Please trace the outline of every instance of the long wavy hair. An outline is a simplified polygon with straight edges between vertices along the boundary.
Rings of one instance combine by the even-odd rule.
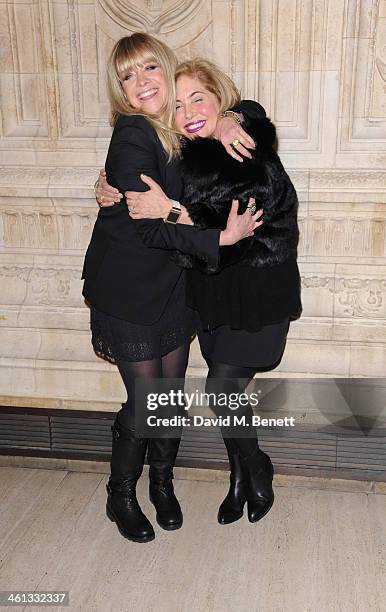
[[[161,41],[146,33],[138,32],[130,36],[121,38],[115,45],[108,60],[107,71],[107,80],[111,111],[110,124],[114,126],[120,114],[127,115],[141,115],[147,118],[154,128],[162,144],[170,159],[179,155],[180,139],[174,128],[175,98],[175,72],[177,65],[177,59],[173,51]],[[149,61],[154,62],[162,68],[167,87],[166,99],[160,117],[145,113],[131,106],[124,93],[121,83],[122,79],[136,66],[141,66]]]

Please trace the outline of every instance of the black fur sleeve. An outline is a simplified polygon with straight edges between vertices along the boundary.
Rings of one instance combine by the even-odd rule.
[[[266,117],[266,112],[262,105],[253,100],[243,100],[233,106],[231,110],[242,113],[244,120],[247,121],[249,125],[252,121]]]

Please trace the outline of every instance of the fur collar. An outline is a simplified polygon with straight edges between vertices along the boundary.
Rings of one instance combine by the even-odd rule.
[[[223,187],[228,186],[231,192],[238,193],[239,185],[251,182],[266,185],[267,179],[265,165],[268,160],[276,156],[273,147],[276,141],[276,132],[275,127],[268,118],[261,118],[252,122],[248,127],[248,132],[255,141],[256,149],[251,151],[252,159],[245,158],[242,163],[236,160],[229,155],[220,141],[208,138],[198,138],[184,141],[182,149],[182,170],[186,185],[189,189],[189,183],[193,182],[196,189],[200,190],[200,186],[204,184],[208,190],[208,177],[213,185],[214,190],[220,183]]]

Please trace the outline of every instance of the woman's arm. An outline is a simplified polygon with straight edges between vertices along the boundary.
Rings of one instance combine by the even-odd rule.
[[[253,100],[242,100],[233,107],[232,106],[232,110],[242,115],[242,126],[246,119],[254,120],[264,118],[266,117],[266,112],[263,106],[257,102]]]
[[[132,219],[162,219],[165,221],[169,214],[173,205],[174,201],[168,198],[157,182],[150,177],[142,173],[139,178],[149,187],[148,191],[141,192],[131,191],[125,192],[129,215]],[[181,203],[177,203],[181,206],[181,213],[177,222],[178,224],[193,225],[193,223],[186,208]]]
[[[170,211],[172,201],[168,198],[158,184],[152,179],[145,175],[141,175],[141,180],[148,185],[149,190],[144,192],[126,192],[129,214],[133,219],[156,218],[161,218],[165,220]],[[237,199],[233,201],[231,210],[228,219],[226,229],[220,233],[220,246],[230,246],[246,237],[252,236],[254,229],[262,225],[262,221],[256,221],[264,214],[262,209],[256,211],[252,217],[256,223],[252,231],[248,232],[247,229],[251,224],[251,214],[250,209],[255,203],[254,199],[250,197],[248,208],[242,215],[238,215],[238,204]],[[181,206],[183,211],[177,223],[186,223],[180,218],[185,214],[187,219],[186,224],[193,225],[186,208]],[[245,232],[241,233],[240,227],[245,227]]]
[[[106,163],[107,178],[110,184],[122,193],[128,190],[144,191],[148,187],[139,179],[142,171],[158,183],[162,184],[158,163],[157,148],[160,144],[153,129],[144,117],[136,116],[121,116],[115,128],[110,145]],[[150,247],[169,250],[178,249],[188,253],[194,253],[206,260],[217,260],[219,244],[219,230],[213,229],[200,232],[197,228],[186,226],[177,227],[159,220],[143,220],[135,222],[135,228],[145,244]],[[109,210],[101,207],[99,215],[109,214]],[[125,198],[123,198],[120,206],[125,204]]]
[[[255,144],[253,140],[246,130],[251,121],[266,117],[266,113],[263,107],[258,103],[252,100],[242,100],[225,113],[226,116],[219,119],[216,129],[215,136],[224,146],[228,154],[241,163],[245,157],[251,159],[252,156],[248,149],[255,149]]]
[[[107,162],[108,177],[112,183],[121,193],[126,191],[135,190],[140,193],[146,189],[147,185],[140,180],[140,174],[144,173],[158,183],[162,183],[159,173],[156,152],[158,141],[153,137],[152,129],[146,120],[138,117],[122,117],[111,142]],[[230,226],[224,230],[216,229],[201,230],[192,226],[165,223],[161,220],[141,220],[135,221],[135,227],[145,244],[150,247],[171,250],[177,249],[189,254],[193,254],[207,261],[217,262],[219,245],[233,244],[239,240],[251,235],[258,226],[255,217],[239,215],[237,219],[231,219]],[[103,216],[104,212],[102,208],[99,213]]]
[[[252,100],[243,100],[230,109],[238,114],[240,122],[235,120],[232,116],[220,117],[216,129],[215,137],[222,142],[229,155],[241,162],[244,160],[238,153],[240,153],[245,157],[251,158],[251,155],[247,149],[255,149],[254,141],[243,128],[248,121],[257,118],[266,116],[264,108],[258,103]],[[98,178],[94,185],[94,189],[97,202],[100,207],[109,207],[121,201],[123,196],[117,189],[113,187],[107,182],[105,169],[100,169]],[[189,217],[186,208],[179,223],[190,224]],[[162,215],[159,214],[150,218],[160,218],[160,216],[167,216],[170,209],[170,205],[167,213],[165,207]],[[236,140],[240,141],[236,149],[232,144]]]
[[[145,192],[130,191],[125,192],[129,215],[132,219],[162,219],[165,221],[171,210],[174,201],[168,198],[157,182],[150,177],[142,173],[139,178],[150,188]],[[194,225],[186,208],[181,203],[177,203],[181,206],[181,213],[177,223],[187,225]]]

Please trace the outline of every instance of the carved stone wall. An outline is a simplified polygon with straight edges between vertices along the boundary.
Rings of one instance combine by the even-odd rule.
[[[35,405],[60,405],[109,408],[124,397],[123,388],[114,367],[98,359],[91,350],[87,310],[81,296],[81,266],[97,211],[91,187],[99,167],[103,165],[110,134],[104,72],[107,55],[119,36],[143,29],[165,40],[182,59],[199,54],[217,61],[236,81],[244,96],[261,101],[278,127],[281,157],[297,188],[300,201],[301,244],[299,258],[303,282],[304,316],[291,327],[286,354],[276,373],[339,376],[382,376],[386,371],[386,203],[386,0],[25,0],[0,0],[1,67],[0,72],[0,264],[1,298],[0,391],[3,401]],[[190,374],[203,373],[204,363],[195,342],[190,359]]]

